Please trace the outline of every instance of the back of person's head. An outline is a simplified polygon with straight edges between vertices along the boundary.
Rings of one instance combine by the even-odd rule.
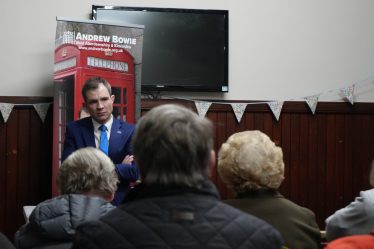
[[[273,143],[268,136],[261,132],[256,130],[257,131],[247,131],[234,134],[223,144],[218,154],[218,171],[223,181],[229,186],[233,188],[233,190],[236,194],[251,191],[260,191],[266,189],[277,189],[280,185],[284,178],[284,166],[282,149]]]
[[[164,185],[185,185],[193,187],[200,187],[208,176],[212,153],[212,123],[207,119],[199,117],[197,114],[181,106],[169,104],[155,107],[139,120],[132,142],[132,147],[143,181],[147,183],[156,183]]]
[[[81,107],[78,113],[78,114],[79,119],[86,118],[84,117],[89,117],[90,115],[90,114],[87,108],[85,107]]]
[[[97,196],[107,200],[113,195],[117,188],[118,177],[115,171],[115,167],[110,158],[101,151],[92,147],[86,147],[78,150],[72,153],[62,164],[56,176],[56,184],[61,195],[68,194],[82,194],[92,196]]]

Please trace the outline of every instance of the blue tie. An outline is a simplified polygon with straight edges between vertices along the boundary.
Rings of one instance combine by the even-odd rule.
[[[101,133],[100,146],[100,150],[104,152],[107,156],[108,154],[108,139],[106,131],[107,127],[105,125],[101,125],[99,128],[99,130],[103,131]]]

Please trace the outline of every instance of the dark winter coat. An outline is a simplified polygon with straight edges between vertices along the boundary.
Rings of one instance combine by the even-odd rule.
[[[152,249],[163,248],[203,248],[208,249],[231,248],[282,249],[282,240],[278,231],[263,221],[220,202],[218,192],[211,181],[207,181],[205,185],[200,189],[178,186],[168,186],[139,184],[126,196],[124,202],[117,209],[95,221],[82,223],[77,229],[77,233],[73,248],[106,248],[110,249],[123,248],[147,248]]]
[[[71,248],[73,239],[75,234],[76,227],[84,221],[89,221],[94,220],[116,208],[100,197],[89,197],[84,195],[74,194],[70,195],[62,195],[52,199],[43,202],[36,206],[29,218],[29,222],[20,228],[15,235],[14,241],[17,248]]]
[[[320,230],[316,222],[315,214],[307,208],[304,208],[286,199],[275,190],[268,190],[261,192],[251,192],[243,194],[239,194],[235,199],[223,201],[224,203],[264,220],[276,228],[281,233],[284,240],[284,246],[291,249],[293,248],[302,249],[316,249],[320,248],[321,240],[321,235]]]

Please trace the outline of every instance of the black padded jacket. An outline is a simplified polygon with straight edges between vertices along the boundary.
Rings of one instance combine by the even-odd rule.
[[[96,220],[101,216],[116,208],[100,197],[89,197],[84,195],[74,194],[70,195],[62,195],[52,199],[43,202],[36,206],[29,218],[30,222],[22,226],[15,235],[14,241],[17,248],[41,248],[45,249],[50,248],[71,248],[75,232],[76,227],[84,221]]]
[[[191,248],[210,248],[214,249],[229,248],[282,249],[282,239],[278,231],[263,221],[220,202],[217,190],[211,181],[207,180],[203,187],[199,189],[179,186],[172,186],[148,185],[141,183],[128,193],[122,204],[115,210],[95,221],[84,223],[78,227],[76,237],[72,248],[139,248],[143,249],[174,248],[186,249]]]

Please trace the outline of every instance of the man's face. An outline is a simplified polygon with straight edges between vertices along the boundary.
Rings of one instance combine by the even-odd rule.
[[[108,89],[102,84],[100,83],[98,88],[89,90],[86,93],[86,97],[87,101],[85,104],[85,106],[88,110],[93,119],[97,122],[103,125],[104,124],[108,121],[110,120],[113,109],[113,104],[115,96],[114,95],[110,96]]]

